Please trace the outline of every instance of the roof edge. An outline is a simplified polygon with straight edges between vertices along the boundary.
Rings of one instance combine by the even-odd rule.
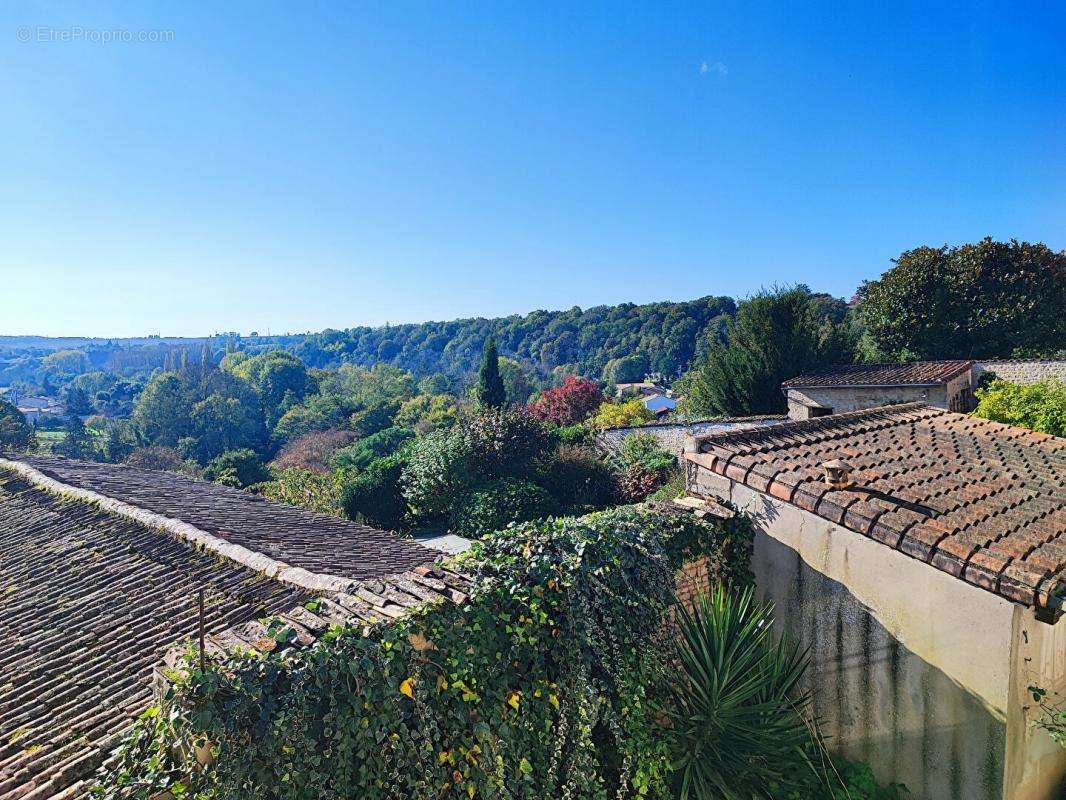
[[[200,548],[293,587],[313,592],[348,592],[359,580],[315,572],[288,564],[240,545],[229,542],[179,519],[168,517],[93,491],[67,484],[50,477],[28,464],[0,456],[0,468],[16,473],[37,487],[54,495],[95,505],[108,512],[143,525],[163,531],[195,547]]]
[[[750,429],[708,433],[694,437],[697,446],[709,441],[726,439],[737,436],[774,435],[793,430],[800,430],[830,428],[849,421],[882,414],[923,410],[941,413],[950,413],[943,409],[918,401],[909,402],[862,409],[803,420],[790,420],[773,425]]]

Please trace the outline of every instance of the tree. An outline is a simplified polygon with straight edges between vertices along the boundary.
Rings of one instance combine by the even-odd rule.
[[[32,448],[36,443],[34,431],[18,408],[6,400],[0,399],[0,449],[8,448],[21,450]]]
[[[858,293],[860,316],[882,357],[905,360],[1009,357],[1015,353],[1048,354],[1066,348],[1066,251],[1053,252],[1046,245],[1012,241],[1005,243],[986,238],[980,242],[959,247],[922,247],[903,252],[881,279],[863,284]]]
[[[72,414],[68,416],[65,429],[66,435],[64,439],[53,446],[52,451],[56,454],[75,459],[91,459],[96,456],[92,436],[87,430],[84,424],[79,416]]]
[[[523,405],[528,401],[533,389],[528,373],[519,362],[512,358],[499,357],[499,367],[501,376],[505,389],[506,402],[513,405]]]
[[[227,371],[249,383],[258,394],[262,404],[266,425],[272,429],[288,409],[302,401],[307,394],[310,384],[306,366],[298,357],[284,351],[274,350],[250,358],[227,360],[226,365]]]
[[[604,402],[590,421],[591,426],[601,430],[612,428],[635,426],[644,424],[653,420],[654,416],[644,404],[642,399],[638,397],[621,403]]]
[[[65,393],[65,402],[67,413],[79,416],[86,416],[93,413],[93,405],[86,391],[76,386],[70,386]]]
[[[685,410],[691,415],[743,415],[783,413],[787,406],[779,384],[816,366],[851,361],[854,344],[849,334],[850,330],[838,305],[827,304],[824,296],[813,295],[807,287],[799,286],[762,292],[740,303],[736,317],[727,324],[726,342],[714,342],[694,369],[687,374],[677,387],[683,395]]]
[[[482,363],[479,372],[476,393],[477,401],[482,405],[489,408],[500,408],[506,403],[506,393],[499,366],[499,356],[496,342],[493,337],[489,337],[484,348]]]
[[[134,409],[133,424],[139,438],[143,443],[167,447],[175,447],[179,439],[189,436],[192,431],[192,405],[180,377],[172,372],[163,372],[151,379],[141,394]]]
[[[259,456],[251,449],[239,449],[225,452],[213,458],[204,471],[204,478],[213,482],[237,488],[243,488],[269,480],[271,476]]]
[[[561,387],[543,390],[537,400],[527,407],[528,412],[537,419],[561,426],[574,425],[585,421],[598,409],[605,399],[600,387],[588,379],[567,375]]]

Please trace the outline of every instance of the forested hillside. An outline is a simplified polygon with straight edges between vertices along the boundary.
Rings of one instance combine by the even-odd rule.
[[[545,374],[556,372],[574,373],[615,382],[639,380],[649,371],[673,378],[679,376],[737,309],[733,298],[710,296],[687,302],[663,302],[641,305],[627,304],[561,311],[536,311],[526,315],[491,319],[481,318],[373,328],[363,326],[342,331],[331,330],[309,335],[291,349],[310,366],[325,367],[345,362],[367,366],[384,362],[419,374],[442,373],[454,378],[473,373],[478,367],[484,342],[491,335],[495,337],[502,355],[518,359]]]

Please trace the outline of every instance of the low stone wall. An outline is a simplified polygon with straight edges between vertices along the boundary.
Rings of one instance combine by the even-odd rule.
[[[636,433],[648,433],[656,438],[663,450],[678,457],[683,451],[686,439],[691,436],[698,436],[764,427],[788,421],[786,416],[754,416],[747,417],[724,418],[672,423],[651,423],[646,425],[616,428],[605,430],[598,435],[597,440],[601,447],[610,453],[617,453],[625,439]]]
[[[1051,378],[1066,382],[1066,360],[1034,359],[1018,359],[1016,360],[997,360],[974,362],[972,368],[972,380],[975,388],[986,374],[991,373],[986,380],[990,380],[994,376],[1010,382],[1028,384]]]

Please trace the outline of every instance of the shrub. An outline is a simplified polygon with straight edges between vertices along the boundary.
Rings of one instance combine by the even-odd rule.
[[[612,503],[615,497],[614,478],[612,468],[591,447],[563,445],[559,447],[551,461],[544,470],[539,480],[548,490],[558,505],[562,513],[585,513],[602,508]]]
[[[464,536],[477,537],[506,528],[513,524],[548,516],[553,508],[552,498],[543,488],[531,482],[513,478],[509,478],[482,484],[457,498],[451,508],[449,518],[450,525],[449,530]]]
[[[553,444],[551,435],[545,425],[514,409],[492,409],[472,414],[463,421],[463,429],[469,441],[472,463],[479,476],[488,479],[507,477],[525,477],[533,473],[544,459],[550,454]]]
[[[559,443],[565,445],[578,445],[590,443],[593,438],[593,429],[585,424],[577,424],[573,425],[560,427],[555,429],[554,434]]]
[[[31,448],[35,445],[36,439],[33,428],[28,424],[24,416],[14,404],[0,398],[0,448],[25,449]]]
[[[125,459],[125,464],[138,468],[179,473],[194,477],[200,477],[201,471],[195,461],[184,459],[180,453],[174,448],[161,446],[136,447]]]
[[[258,492],[264,497],[273,501],[300,507],[310,511],[341,516],[341,492],[337,476],[295,467],[289,467],[276,472],[272,479],[258,486]]]
[[[591,425],[600,430],[621,427],[638,426],[654,420],[654,415],[645,406],[641,398],[636,398],[621,403],[607,402],[603,403],[590,421]]]
[[[1066,438],[1066,385],[1055,378],[1028,384],[1018,384],[996,379],[987,387],[976,391],[979,402],[975,412],[976,416]]]
[[[581,423],[588,419],[604,401],[604,395],[597,384],[587,379],[568,375],[560,387],[543,390],[537,400],[530,404],[527,408],[530,414],[537,419],[560,426],[568,426]]]
[[[405,527],[408,514],[408,508],[402,491],[400,482],[406,463],[402,456],[395,454],[372,461],[363,473],[345,482],[342,489],[341,502],[345,514],[348,518],[389,530],[400,530]]]
[[[403,475],[403,493],[416,517],[431,520],[447,516],[455,498],[478,483],[510,477],[527,478],[536,473],[550,453],[552,442],[549,432],[543,424],[515,410],[485,408],[471,414],[457,427],[431,434],[414,442],[408,455],[409,464]]]
[[[459,404],[453,396],[446,394],[435,394],[431,395],[419,395],[403,402],[394,420],[394,425],[412,429],[423,435],[433,431],[451,427],[457,422],[459,415]]]
[[[276,469],[283,470],[294,468],[327,474],[331,468],[331,458],[333,454],[350,444],[355,436],[350,430],[331,430],[311,432],[302,435],[286,443],[271,465]]]
[[[352,414],[349,420],[350,427],[364,437],[372,435],[392,426],[395,417],[400,407],[399,401],[389,400],[375,404]]]
[[[671,472],[677,468],[677,459],[662,449],[658,439],[649,433],[639,432],[626,437],[620,446],[618,455],[622,464],[626,466],[639,466],[650,472]]]
[[[212,459],[204,470],[204,479],[220,484],[237,488],[243,488],[269,480],[270,475],[261,458],[253,451],[249,449],[239,449],[226,452]]]
[[[418,440],[411,448],[401,482],[403,495],[415,516],[426,520],[445,517],[453,498],[468,488],[473,480],[472,454],[469,440],[461,426],[430,434]]]
[[[365,469],[376,459],[395,453],[405,443],[415,437],[414,431],[406,428],[390,427],[378,432],[334,453],[332,457],[332,465],[336,468],[349,468],[359,470]]]
[[[674,568],[696,546],[716,565],[737,538],[750,542],[751,526],[747,519],[700,521],[692,517],[625,508],[584,518],[528,523],[480,542],[463,566],[474,577],[466,602],[429,605],[393,623],[337,629],[308,649],[289,648],[292,632],[276,624],[268,628],[278,645],[263,654],[234,654],[200,672],[193,658],[163,707],[145,716],[125,745],[99,792],[102,800],[115,800],[133,789],[147,798],[182,784],[173,794],[204,800],[264,795],[279,798],[491,798],[659,798],[667,794],[668,762],[648,693],[662,679],[664,648],[657,645],[666,610],[673,602]],[[193,742],[210,741],[215,760],[209,770],[194,769]]]
[[[813,770],[808,757],[813,740],[804,715],[809,698],[798,691],[798,684],[808,666],[808,655],[788,639],[775,640],[771,607],[756,604],[751,588],[738,592],[718,584],[709,595],[700,596],[693,611],[679,607],[676,659],[678,680],[667,683],[669,698],[665,711],[671,724],[664,729],[671,755],[675,796],[683,800],[743,800],[777,797],[810,787]]]
[[[658,471],[649,471],[641,465],[637,464],[626,467],[615,473],[615,491],[619,502],[626,504],[638,503],[646,499],[668,480],[669,475]]]

